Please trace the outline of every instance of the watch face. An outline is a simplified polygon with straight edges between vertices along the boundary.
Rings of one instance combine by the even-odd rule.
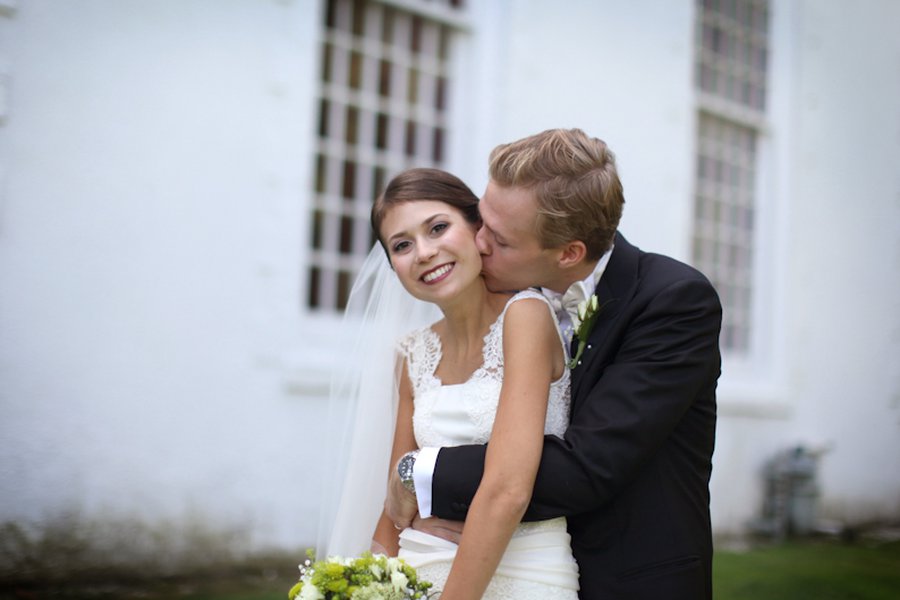
[[[408,490],[413,493],[415,493],[413,477],[413,471],[416,455],[414,454],[408,454],[403,456],[398,464],[398,473],[400,477],[402,485]]]
[[[413,457],[409,456],[404,456],[400,463],[399,468],[399,473],[402,479],[407,479],[412,477],[412,473],[414,461]]]

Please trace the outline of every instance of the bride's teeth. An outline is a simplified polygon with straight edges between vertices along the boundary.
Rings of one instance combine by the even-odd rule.
[[[445,265],[433,271],[428,273],[423,276],[423,281],[428,283],[434,280],[448,272],[452,267],[449,265]]]

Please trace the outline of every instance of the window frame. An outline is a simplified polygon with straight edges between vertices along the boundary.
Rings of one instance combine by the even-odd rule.
[[[391,176],[411,166],[432,166],[448,168],[454,131],[456,59],[454,49],[459,33],[468,30],[468,8],[456,0],[440,3],[417,0],[327,0],[322,3],[318,26],[318,64],[315,105],[316,119],[312,149],[312,166],[309,218],[306,235],[308,257],[302,269],[301,302],[307,311],[317,314],[339,314],[343,308],[353,280],[374,241],[369,228],[369,212],[372,201]],[[366,13],[364,19],[354,19],[353,11],[362,8]],[[355,114],[356,125],[348,129],[351,113]],[[391,26],[382,27],[390,14]],[[384,80],[390,91],[385,94]]]
[[[723,116],[741,125],[753,127],[757,132],[754,192],[753,269],[750,284],[753,291],[750,317],[749,344],[746,350],[737,352],[722,346],[723,376],[719,383],[720,410],[723,415],[784,420],[791,412],[787,394],[786,309],[785,295],[791,225],[790,204],[792,181],[790,162],[794,66],[792,62],[796,6],[792,0],[769,3],[769,35],[765,114],[760,114],[702,91],[695,81],[695,143],[699,142],[699,117],[704,112]],[[693,176],[695,188],[691,198],[691,241],[694,237],[697,173]],[[693,165],[695,169],[699,148],[695,148]],[[695,61],[692,65],[692,77],[696,66]],[[701,8],[695,3],[695,11]]]

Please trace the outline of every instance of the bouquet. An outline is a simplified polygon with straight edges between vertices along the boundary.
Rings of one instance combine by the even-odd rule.
[[[288,595],[290,600],[408,600],[429,598],[428,592],[433,584],[418,579],[416,571],[401,559],[365,552],[358,558],[330,557],[326,560],[314,561],[308,559],[300,566],[301,576],[300,580],[290,591]]]

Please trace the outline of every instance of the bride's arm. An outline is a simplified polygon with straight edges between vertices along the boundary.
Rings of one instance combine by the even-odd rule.
[[[559,337],[545,302],[533,299],[522,299],[510,305],[505,316],[503,336],[504,376],[500,399],[487,451],[484,474],[468,512],[459,549],[441,598],[445,600],[479,599],[488,585],[507,546],[529,503],[541,455],[550,383],[565,367]]]
[[[398,410],[390,461],[391,469],[399,460],[402,455],[417,448],[413,431],[413,401],[411,385],[408,376],[405,360],[400,370]],[[371,551],[377,553],[384,553],[395,557],[399,551],[399,533],[383,510],[373,536]]]

